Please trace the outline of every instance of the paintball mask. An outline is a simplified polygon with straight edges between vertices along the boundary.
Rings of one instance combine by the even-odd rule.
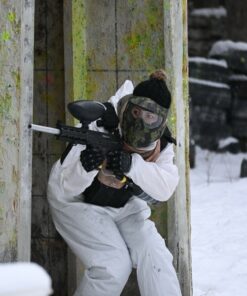
[[[118,106],[118,111],[120,122],[121,130],[124,142],[133,147],[138,149],[147,148],[153,149],[154,144],[162,135],[165,129],[167,116],[169,110],[161,106],[151,99],[146,97],[136,96],[131,94],[124,97],[119,101]]]

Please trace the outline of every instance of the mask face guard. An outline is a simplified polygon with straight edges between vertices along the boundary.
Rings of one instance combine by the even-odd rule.
[[[168,114],[168,109],[165,108],[161,106],[155,102],[151,99],[146,97],[140,97],[131,95],[133,96],[129,98],[129,102],[140,107],[145,110],[158,115],[161,116],[166,119]]]
[[[161,106],[149,98],[144,97],[140,97],[129,95],[122,98],[118,107],[121,128],[124,141],[129,145],[135,148],[143,148],[151,146],[156,141],[161,137],[165,129],[167,116],[169,110]]]
[[[125,112],[130,112],[131,116],[132,114],[133,121],[138,119],[142,120],[145,127],[151,130],[152,129],[154,129],[158,127],[162,124],[163,120],[163,117],[155,113],[148,111],[137,105],[135,105],[131,103],[129,103],[127,107],[128,110]]]

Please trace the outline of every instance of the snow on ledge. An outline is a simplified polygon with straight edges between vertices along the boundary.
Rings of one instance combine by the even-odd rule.
[[[229,50],[234,50],[247,51],[247,43],[245,42],[234,42],[230,40],[226,40],[224,41],[219,41],[213,44],[213,45],[209,53],[209,57],[210,56],[220,55],[223,56],[227,54]]]
[[[220,88],[230,89],[230,88],[227,84],[221,83],[205,80],[194,78],[189,78],[189,82],[192,83],[198,84],[205,85],[213,87]]]
[[[218,18],[222,17],[226,17],[227,16],[227,12],[225,8],[223,7],[219,7],[217,8],[209,8],[193,9],[191,13],[192,16],[198,16],[213,17],[211,16]]]
[[[236,138],[232,137],[230,137],[223,139],[219,140],[219,144],[218,148],[222,149],[223,148],[224,148],[231,144],[237,143],[239,142]]]
[[[229,78],[230,81],[247,81],[247,75],[239,74],[233,74],[235,75],[231,75]]]
[[[202,63],[211,64],[219,66],[226,68],[228,67],[226,60],[221,60],[211,59],[203,57],[190,57],[189,60],[189,62]]]
[[[51,295],[52,291],[51,285],[51,281],[50,277],[47,273],[42,267],[35,263],[23,263],[20,262],[16,263],[4,263],[0,264],[0,296],[46,296]]]

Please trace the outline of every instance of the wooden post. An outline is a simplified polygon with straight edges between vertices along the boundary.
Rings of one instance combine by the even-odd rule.
[[[174,256],[174,264],[178,274],[183,296],[192,296],[192,290],[191,252],[190,233],[190,201],[189,178],[189,125],[188,102],[188,79],[187,60],[188,56],[187,51],[187,0],[164,0],[164,25],[165,47],[165,56],[166,68],[170,82],[175,111],[177,144],[176,151],[176,162],[179,168],[180,180],[174,198],[168,201],[168,245]]]
[[[28,125],[32,122],[33,106],[33,63],[34,41],[34,4],[35,0],[30,0],[28,1],[22,0],[22,13],[21,36],[21,62],[20,85],[21,89],[20,110],[20,147],[19,152],[20,174],[20,199],[18,221],[18,260],[23,261],[29,261],[31,254],[31,198],[32,176],[32,139],[31,132],[28,128]]]
[[[86,86],[85,88],[86,78],[86,68],[85,64],[86,60],[85,51],[85,25],[84,4],[84,0],[64,0],[63,4],[64,14],[64,62],[65,84],[65,109],[68,102],[85,98]],[[75,289],[78,285],[82,277],[83,267],[79,260],[74,256],[68,247],[68,295],[72,295]],[[74,124],[74,120],[70,114],[66,111],[66,124]]]
[[[33,23],[34,17],[34,0],[25,0],[17,1],[1,1],[0,6],[0,25],[1,29],[0,50],[0,138],[1,145],[0,150],[0,262],[21,260],[30,261],[31,223],[31,174],[32,142],[31,133],[28,129],[28,125],[31,121],[32,115],[33,81],[33,43],[34,27]]]
[[[86,56],[85,33],[85,19],[84,4],[84,0],[64,0],[64,4],[63,8],[64,12],[64,55],[65,77],[65,104],[71,101],[80,99],[85,98],[86,88]],[[66,116],[67,123],[72,122],[72,118],[67,111]]]

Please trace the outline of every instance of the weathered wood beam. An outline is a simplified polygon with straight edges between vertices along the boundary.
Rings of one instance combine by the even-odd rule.
[[[86,99],[86,55],[85,32],[85,21],[84,0],[64,0],[63,4],[64,16],[64,62],[65,84],[65,108],[66,110],[67,103],[79,99]],[[68,295],[72,295],[75,289],[81,281],[83,270],[82,265],[68,248]],[[66,120],[67,124],[74,124],[74,120],[70,114],[66,111]]]
[[[64,12],[64,47],[65,91],[65,104],[71,101],[80,99],[85,98],[86,90],[86,81],[85,77],[87,72],[86,69],[86,55],[85,32],[85,21],[84,0],[64,0],[63,8]],[[66,117],[67,121],[71,122],[72,118],[67,112]]]
[[[174,105],[176,124],[176,135],[177,139],[176,156],[176,162],[179,168],[180,180],[174,198],[168,201],[168,245],[174,256],[174,264],[178,274],[183,296],[192,296],[192,290],[191,252],[190,231],[190,200],[189,177],[189,123],[188,100],[188,76],[187,61],[188,57],[187,50],[187,0],[164,0],[164,25],[165,47],[165,58],[166,70],[168,74]]]
[[[30,260],[31,224],[31,176],[32,142],[31,133],[28,129],[28,125],[31,121],[32,115],[33,79],[33,43],[34,27],[33,23],[34,13],[34,0],[25,0],[17,1],[0,1],[0,25],[1,29],[0,40],[0,140],[1,144],[0,149],[0,262],[7,262],[19,260],[26,261]]]
[[[20,87],[21,91],[20,96],[20,103],[19,108],[20,112],[19,135],[20,139],[19,156],[19,168],[20,176],[19,180],[20,184],[19,199],[19,210],[17,223],[18,227],[18,260],[23,261],[29,261],[31,254],[31,198],[32,176],[32,139],[31,132],[28,128],[28,125],[32,122],[33,106],[33,67],[34,45],[34,10],[35,0],[22,0],[21,15],[21,49],[20,72]]]

